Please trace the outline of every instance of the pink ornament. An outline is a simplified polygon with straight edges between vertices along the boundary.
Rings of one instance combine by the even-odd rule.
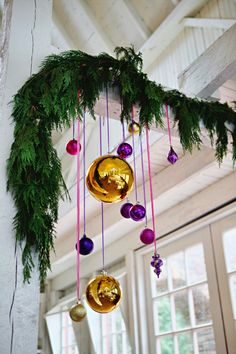
[[[71,155],[76,155],[77,153],[77,149],[78,151],[82,150],[81,149],[81,145],[79,143],[79,150],[78,150],[78,146],[77,141],[76,139],[73,139],[69,141],[66,146],[66,151]]]
[[[149,229],[150,228],[146,228],[141,232],[140,237],[141,242],[143,242],[145,244],[150,244],[154,242],[154,238],[155,236],[153,230]]]

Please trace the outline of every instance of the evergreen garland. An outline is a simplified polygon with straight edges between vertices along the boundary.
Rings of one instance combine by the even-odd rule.
[[[39,269],[41,282],[45,279],[47,272],[50,267],[50,252],[53,247],[55,232],[54,226],[58,218],[58,205],[59,199],[63,194],[68,198],[68,192],[61,173],[61,163],[52,144],[51,134],[53,129],[61,130],[64,126],[69,126],[76,117],[81,117],[84,109],[88,109],[93,116],[93,109],[101,91],[106,87],[118,87],[123,104],[121,119],[129,122],[132,105],[139,103],[141,124],[150,126],[153,122],[158,126],[163,127],[162,116],[163,104],[168,104],[174,112],[179,131],[180,139],[184,149],[191,151],[194,144],[199,146],[201,142],[200,131],[201,126],[205,127],[212,141],[215,139],[216,155],[217,160],[221,162],[227,150],[229,136],[232,135],[233,159],[236,160],[236,113],[228,105],[189,98],[175,90],[167,91],[161,86],[149,80],[146,74],[142,73],[142,61],[141,54],[136,54],[133,48],[115,48],[116,59],[105,53],[94,56],[89,55],[80,51],[70,51],[57,55],[50,55],[43,61],[40,71],[29,79],[16,94],[13,99],[13,110],[12,115],[15,125],[14,140],[7,166],[8,183],[7,188],[12,193],[17,211],[13,221],[17,239],[24,247],[22,259],[24,267],[24,280],[29,282],[34,262],[32,255],[35,251],[39,258]],[[80,89],[80,100],[76,97]],[[231,126],[229,131],[226,126]]]

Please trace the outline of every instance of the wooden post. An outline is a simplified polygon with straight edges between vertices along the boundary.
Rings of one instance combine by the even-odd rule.
[[[16,245],[13,227],[13,218],[15,211],[11,195],[6,192],[6,161],[9,156],[11,145],[13,141],[13,131],[14,127],[10,118],[12,107],[9,103],[16,92],[24,83],[30,75],[38,70],[38,65],[49,52],[50,48],[50,32],[52,5],[52,0],[12,0],[12,8],[10,30],[5,32],[5,37],[0,43],[8,43],[7,56],[4,50],[4,60],[6,73],[4,83],[4,90],[1,90],[1,100],[3,104],[1,108],[0,131],[1,148],[0,153],[0,205],[0,240],[1,246],[0,269],[0,334],[0,353],[9,354],[36,354],[38,327],[39,293],[39,286],[37,266],[37,257],[35,257],[36,268],[33,273],[30,284],[23,284],[22,269],[22,249]],[[8,5],[9,1],[5,1],[4,6]]]

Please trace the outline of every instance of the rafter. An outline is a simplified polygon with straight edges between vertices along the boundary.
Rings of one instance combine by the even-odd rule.
[[[182,21],[185,27],[207,28],[224,29],[228,29],[236,23],[236,19],[224,19],[216,18],[218,19],[206,18],[184,18],[183,21]]]
[[[236,23],[218,39],[178,77],[180,88],[189,95],[196,95],[203,98],[207,98],[226,81],[236,74],[236,50],[232,43],[235,43],[236,33]]]
[[[153,33],[139,50],[143,53],[144,69],[146,71],[150,71],[150,66],[156,61],[159,56],[178,35],[184,28],[184,24],[182,22],[183,18],[193,14],[197,12],[206,2],[205,0],[181,0],[174,9],[166,18],[161,24]]]

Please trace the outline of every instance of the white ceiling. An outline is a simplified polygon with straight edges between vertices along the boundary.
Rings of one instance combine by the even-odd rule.
[[[173,12],[179,16],[195,16],[206,1],[182,0],[148,0],[53,0],[53,21],[52,42],[59,50],[78,49],[94,54],[105,51],[111,54],[114,46],[127,46],[133,43],[136,49],[143,48],[152,37],[152,46],[154,37],[164,22],[169,29],[167,19],[173,17]],[[202,151],[194,151],[192,155],[183,152],[175,130],[171,130],[176,134],[172,137],[174,147],[180,158],[175,166],[170,166],[166,159],[169,148],[168,136],[164,133],[151,132],[152,175],[153,173],[155,201],[157,206],[156,211],[158,215],[225,177],[234,172],[230,153],[220,167],[215,161],[214,152],[208,142]],[[52,256],[52,273],[49,277],[54,277],[75,264],[74,249],[75,240],[76,204],[75,198],[76,164],[75,158],[67,155],[65,151],[66,142],[72,137],[72,128],[61,133],[54,133],[53,140],[62,162],[64,176],[70,190],[72,199],[71,203],[62,202],[60,206],[60,218],[57,228],[58,237],[55,244],[56,254]],[[109,235],[108,244],[130,232],[138,225],[120,219],[118,205],[106,205],[106,231]],[[98,225],[100,218],[100,204],[87,194],[87,228],[89,236],[94,239],[97,252],[100,248],[101,229]],[[87,127],[86,158],[87,166],[98,154],[98,121],[94,121],[88,117]],[[236,82],[233,77],[232,80],[226,82],[218,91],[219,99],[223,101],[236,100]],[[110,120],[111,130],[111,143],[114,150],[121,139],[121,128],[118,121]],[[138,186],[142,198],[142,180],[140,170],[140,153],[137,141]],[[147,181],[147,160],[145,154],[145,178]],[[167,34],[159,40],[171,41]],[[180,31],[178,23],[175,31]],[[153,56],[152,61],[157,60]],[[127,134],[127,139],[131,138]],[[148,205],[149,217],[150,212]]]

